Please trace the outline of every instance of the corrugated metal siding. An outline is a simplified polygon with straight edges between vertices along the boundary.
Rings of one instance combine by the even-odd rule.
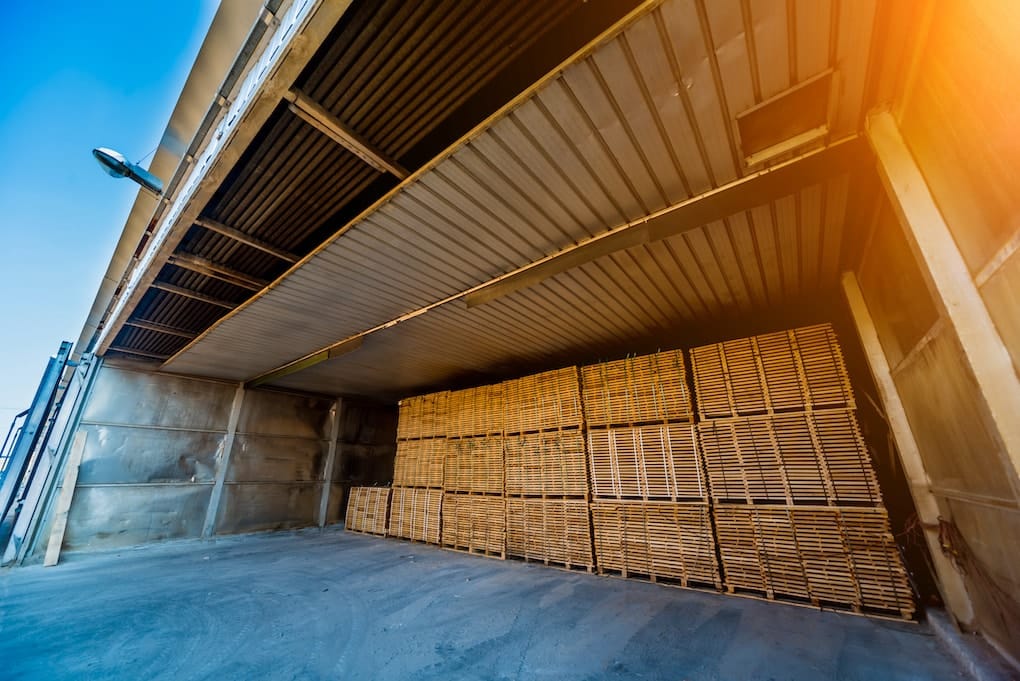
[[[787,15],[789,4],[668,0],[541,88],[529,99],[362,219],[277,287],[219,325],[167,365],[168,370],[246,379],[628,221],[735,178],[743,172],[732,117],[778,89],[835,64],[846,75],[841,82],[862,81],[870,47],[859,17],[874,11],[870,3],[855,4],[854,21],[832,21],[830,3],[810,2]],[[655,248],[616,256],[554,280],[576,307],[604,297],[607,277],[653,277],[661,293],[637,306],[620,297],[599,312],[604,328],[626,336],[628,328],[645,328],[672,309],[686,319],[795,298],[836,268],[839,240],[804,227],[822,216],[842,215],[846,189],[814,188],[699,232],[669,240],[664,247],[672,263]],[[834,136],[855,131],[863,107],[859,89],[843,85]],[[770,56],[759,58],[759,41],[748,38],[777,23],[789,27],[792,41],[760,41]],[[806,19],[822,5],[828,20]]]

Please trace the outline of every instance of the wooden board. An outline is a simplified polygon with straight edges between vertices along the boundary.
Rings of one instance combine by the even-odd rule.
[[[426,489],[393,487],[388,528],[388,535],[435,544],[440,544],[441,507],[443,496],[442,491],[437,489]]]
[[[691,350],[691,357],[699,415],[701,420],[806,409],[854,408],[853,394],[841,349],[832,326],[824,324],[697,347]]]
[[[561,499],[507,498],[506,505],[507,554],[527,559],[558,563],[568,567],[593,567],[593,557],[588,502],[583,499]]]
[[[787,596],[808,600],[817,604],[836,604],[859,610],[863,608],[912,616],[915,609],[911,588],[884,509],[729,505],[715,505],[714,513],[725,584],[730,590],[747,589],[764,593],[770,597]]]
[[[698,424],[699,439],[713,499],[759,503],[776,503],[881,504],[882,500],[874,468],[852,409],[830,410],[708,420]]]
[[[694,424],[676,423],[667,425],[651,425],[602,429],[589,429],[587,434],[593,496],[602,498],[685,499],[705,499],[708,493],[699,456]]]
[[[686,379],[684,358],[681,349],[581,367],[582,390],[585,420],[589,426],[604,426],[669,421],[691,421],[691,404]]]
[[[47,548],[44,559],[43,565],[47,567],[57,565],[66,530],[67,520],[77,481],[88,432],[81,428],[75,435],[67,462],[65,474],[54,514]]]
[[[433,438],[422,440],[403,440],[397,442],[394,465],[393,486],[442,488],[444,461],[448,445],[446,438]]]
[[[345,528],[350,530],[382,535],[387,535],[387,516],[390,499],[390,487],[354,487],[350,489],[345,522]]]
[[[721,585],[715,550],[715,544],[707,503],[681,503],[661,501],[618,501],[596,500],[591,503],[591,508],[597,563],[601,572],[606,569],[620,571],[624,576],[635,573],[656,578],[669,578],[678,580],[685,585],[691,582],[709,585]]]
[[[504,387],[501,383],[451,392],[449,398],[448,407],[447,434],[451,437],[459,437],[502,434],[504,427]]]
[[[555,431],[509,436],[504,440],[505,458],[506,493],[512,495],[527,495],[588,496],[589,489],[584,437],[580,430]]]
[[[505,499],[501,496],[494,496],[446,493],[443,498],[442,517],[442,544],[448,547],[505,557],[505,536],[506,516]]]
[[[443,489],[450,491],[502,494],[504,490],[503,436],[490,436],[446,440],[443,474]]]
[[[399,403],[397,434],[398,439],[415,439],[446,436],[448,427],[449,399],[449,390],[402,399]]]
[[[505,434],[515,434],[547,430],[579,427],[582,423],[582,414],[578,371],[575,366],[559,369],[503,382],[505,412],[504,417]]]

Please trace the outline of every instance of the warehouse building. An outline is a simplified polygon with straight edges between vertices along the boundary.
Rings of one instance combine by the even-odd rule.
[[[8,565],[107,560],[94,553],[180,539],[173,550],[201,554],[228,535],[344,524],[348,533],[307,537],[307,556],[322,556],[326,540],[368,551],[421,551],[425,561],[464,560],[440,547],[495,558],[560,566],[596,588],[631,588],[588,572],[689,588],[653,590],[661,598],[759,598],[778,613],[783,603],[911,622],[943,616],[996,651],[999,668],[1020,669],[1020,222],[1015,187],[1020,154],[1017,113],[1020,13],[1007,2],[580,0],[405,3],[398,0],[270,0],[263,5],[223,3],[149,170],[166,181],[162,198],[139,194],[81,337],[55,357],[5,465],[3,560]]]

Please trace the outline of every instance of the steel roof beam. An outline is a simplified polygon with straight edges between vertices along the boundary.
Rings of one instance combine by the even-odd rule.
[[[188,253],[175,253],[167,260],[169,264],[226,282],[236,286],[255,291],[260,290],[266,286],[268,282],[255,278],[228,267],[220,265],[208,259]]]
[[[169,356],[165,354],[153,353],[111,344],[109,350],[137,356],[149,359],[160,360],[164,360]]]
[[[284,98],[290,102],[289,108],[296,115],[368,164],[381,172],[388,172],[403,180],[409,175],[407,170],[374,146],[316,102],[297,89],[285,93]]]
[[[217,298],[175,285],[160,281],[155,281],[150,284],[151,288],[165,291],[177,295],[227,309],[232,311],[238,304]]]
[[[195,222],[198,226],[226,237],[268,254],[292,264],[298,262],[299,256],[274,246],[241,231],[237,229],[207,218],[199,218]]]
[[[196,333],[139,319],[130,319],[125,322],[125,325],[162,334],[175,336],[189,340],[194,339],[197,335]]]

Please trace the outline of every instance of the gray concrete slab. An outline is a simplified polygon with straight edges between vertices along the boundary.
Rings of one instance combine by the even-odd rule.
[[[926,625],[892,622],[660,586],[458,554],[423,545],[327,530],[227,538],[211,543],[181,542],[101,554],[71,556],[55,568],[30,567],[0,572],[0,677],[24,679],[669,679],[678,680],[963,679],[951,658],[940,649]]]

